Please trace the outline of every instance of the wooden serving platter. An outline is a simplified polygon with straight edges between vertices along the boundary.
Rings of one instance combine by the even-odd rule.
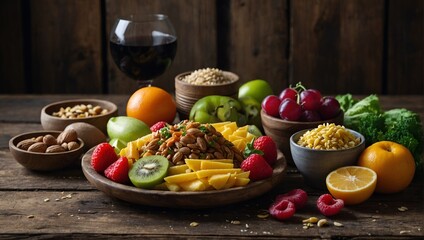
[[[151,206],[173,208],[184,208],[193,209],[215,207],[231,204],[254,198],[263,194],[282,182],[287,168],[287,164],[284,155],[279,151],[278,158],[275,164],[272,177],[260,181],[252,182],[245,186],[221,190],[214,190],[198,192],[177,192],[158,190],[150,190],[137,188],[133,186],[117,183],[110,180],[95,171],[91,166],[91,157],[94,147],[84,154],[82,161],[82,169],[85,176],[90,183],[99,190],[103,192],[108,196],[120,199],[124,201],[136,204]]]

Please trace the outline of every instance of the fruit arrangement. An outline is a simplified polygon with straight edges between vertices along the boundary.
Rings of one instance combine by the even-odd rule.
[[[272,139],[266,136],[257,136],[252,134],[258,131],[254,128],[249,133],[249,126],[237,127],[236,122],[224,122],[213,124],[203,124],[196,122],[185,120],[177,124],[172,125],[162,121],[155,124],[150,128],[153,132],[130,142],[116,154],[114,147],[107,143],[99,144],[93,151],[91,162],[92,168],[113,181],[125,184],[131,184],[139,188],[175,191],[197,191],[218,190],[244,186],[251,181],[257,181],[269,178],[273,173],[273,166],[277,160],[277,148]]]
[[[335,97],[327,96],[323,97],[319,91],[315,89],[306,89],[300,82],[294,87],[290,87],[283,90],[278,96],[274,95],[269,95],[264,98],[261,104],[262,108],[268,115],[290,121],[313,122],[330,119],[335,117],[339,114],[341,110],[339,102]]]
[[[241,85],[237,98],[214,95],[202,98],[195,103],[188,119],[175,124],[176,108],[172,95],[156,87],[147,87],[134,92],[129,99],[126,107],[127,115],[110,118],[107,125],[107,136],[97,136],[103,141],[95,147],[91,157],[91,166],[98,173],[115,182],[139,188],[178,192],[183,191],[217,191],[237,187],[244,187],[256,181],[260,181],[272,177],[277,158],[277,144],[271,137],[263,135],[260,114],[262,110],[269,116],[295,122],[313,122],[336,118],[342,110],[347,114],[346,123],[367,134],[367,138],[377,143],[367,147],[358,158],[357,166],[346,166],[336,169],[327,175],[325,181],[329,194],[325,193],[320,196],[315,204],[318,211],[325,216],[335,215],[346,205],[360,204],[370,198],[374,192],[385,193],[395,193],[407,188],[411,182],[416,170],[416,158],[422,138],[414,132],[410,134],[409,129],[422,127],[414,114],[405,110],[381,111],[373,96],[361,101],[357,101],[347,94],[336,97],[324,96],[316,89],[308,89],[300,83],[282,90],[278,96],[274,94],[270,85],[264,80],[253,80]],[[307,193],[299,188],[287,193],[278,195],[268,209],[270,214],[279,220],[288,219],[308,203]],[[402,131],[409,133],[397,142],[383,140],[396,140],[399,135],[390,124],[397,121],[402,122]],[[374,131],[364,125],[368,123],[374,130],[381,120],[387,125],[384,130]],[[316,142],[319,136],[313,134],[308,141]],[[78,130],[78,123],[73,129]],[[397,115],[403,116],[400,120]]]

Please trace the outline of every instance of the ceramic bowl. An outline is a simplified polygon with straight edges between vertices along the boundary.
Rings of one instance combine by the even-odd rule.
[[[307,122],[289,121],[274,117],[267,114],[261,109],[261,118],[262,124],[265,134],[271,137],[276,143],[280,151],[284,154],[287,161],[289,165],[294,166],[294,164],[290,149],[290,137],[295,133],[301,130],[314,128],[321,124],[326,123],[334,123],[337,125],[343,124],[344,115],[342,111],[334,118],[326,120],[314,122]]]
[[[300,137],[310,129],[306,129],[295,133],[290,138],[290,148],[293,159],[296,166],[299,171],[303,176],[307,184],[308,184],[316,188],[325,189],[326,185],[325,180],[327,175],[334,170],[341,167],[355,165],[361,152],[365,149],[365,141],[364,136],[357,132],[349,129],[346,129],[360,139],[360,143],[354,147],[341,150],[318,150],[300,146],[297,143]]]
[[[84,152],[84,142],[78,137],[79,144],[79,148],[69,151],[57,153],[46,153],[30,152],[26,150],[23,150],[17,147],[18,143],[23,140],[45,135],[50,134],[57,138],[61,131],[35,131],[18,135],[10,139],[9,144],[9,148],[12,155],[18,163],[28,169],[38,171],[47,171],[58,170],[66,168],[79,163],[81,157]]]
[[[117,116],[118,112],[117,106],[113,103],[108,101],[96,99],[75,99],[73,100],[68,100],[56,102],[50,104],[44,107],[41,111],[41,124],[45,130],[50,130],[61,131],[65,129],[69,124],[77,122],[83,122],[88,123],[100,129],[103,133],[107,134],[106,128],[108,120],[112,117]],[[90,104],[94,106],[99,106],[103,109],[107,109],[109,111],[105,114],[80,118],[62,118],[54,116],[53,115],[54,112],[58,112],[60,108],[73,107],[82,104],[86,105]]]
[[[209,85],[196,85],[192,84],[182,81],[182,79],[193,72],[185,72],[180,74],[175,77],[175,97],[177,108],[179,115],[180,119],[188,119],[191,109],[195,102],[201,98],[211,95],[220,95],[232,97],[237,99],[238,91],[238,87],[239,76],[234,73],[226,71],[223,71],[223,75],[232,80],[231,82],[223,84]]]

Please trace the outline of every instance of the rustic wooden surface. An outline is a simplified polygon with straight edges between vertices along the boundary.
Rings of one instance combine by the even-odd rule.
[[[39,173],[26,170],[15,161],[8,150],[8,142],[11,137],[24,132],[42,129],[39,120],[41,108],[50,102],[73,98],[88,97],[84,95],[0,95],[0,192],[0,239],[45,238],[61,239],[66,238],[139,238],[146,237],[164,239],[214,239],[218,238],[233,239],[256,237],[260,239],[310,239],[314,238],[333,239],[368,239],[372,238],[385,239],[424,239],[423,219],[424,209],[423,178],[416,178],[410,187],[401,193],[389,195],[375,194],[362,205],[345,207],[339,215],[329,218],[330,222],[336,221],[343,223],[343,227],[330,226],[323,228],[314,227],[309,229],[302,229],[302,220],[311,216],[322,217],[315,207],[315,200],[324,192],[313,189],[305,185],[301,176],[292,167],[281,185],[269,192],[257,198],[223,207],[199,210],[158,208],[131,204],[108,197],[89,184],[79,167],[51,173]],[[307,206],[296,213],[294,217],[281,223],[271,218],[263,219],[256,217],[267,208],[277,194],[286,192],[294,188],[302,188],[308,192],[309,200]],[[403,107],[416,111],[424,120],[424,96],[380,96],[381,102],[385,109]],[[127,99],[127,95],[92,95],[92,97],[110,100],[117,104],[121,115]],[[403,213],[397,209],[403,205],[409,209]],[[192,222],[200,223],[197,227],[189,227]]]
[[[216,67],[237,73],[243,82],[258,78],[266,79],[278,93],[282,88],[300,81],[311,87],[320,88],[325,94],[335,94],[341,92],[351,92],[355,94],[424,94],[424,32],[424,3],[420,0],[363,0],[349,1],[327,0],[210,0],[206,1],[188,0],[76,0],[72,1],[54,0],[7,0],[0,2],[0,26],[2,30],[0,41],[0,93],[25,93],[48,94],[69,93],[80,94],[88,93],[129,94],[136,90],[136,83],[120,72],[111,59],[108,40],[111,26],[116,16],[126,14],[163,13],[169,15],[176,29],[178,40],[178,49],[174,63],[166,73],[157,79],[154,84],[170,92],[174,92],[173,78],[179,73],[206,67]]]

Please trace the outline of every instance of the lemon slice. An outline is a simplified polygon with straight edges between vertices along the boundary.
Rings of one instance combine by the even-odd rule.
[[[326,182],[327,188],[332,195],[336,198],[344,200],[346,205],[352,205],[361,203],[368,199],[373,193],[376,187],[377,179],[377,174],[371,169],[365,167],[355,166],[348,166],[346,167],[342,167],[335,170],[328,174],[326,178]]]

